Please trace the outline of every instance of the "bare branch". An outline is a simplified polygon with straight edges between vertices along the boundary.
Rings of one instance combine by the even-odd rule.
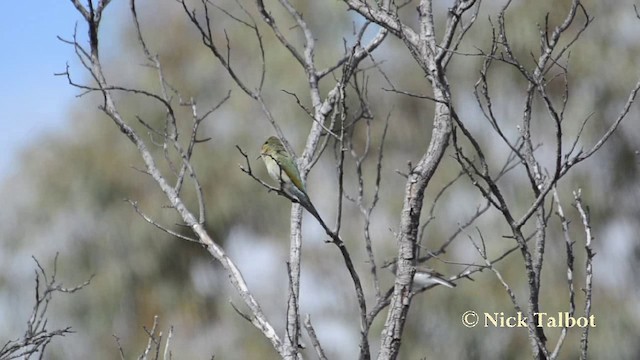
[[[593,280],[593,259],[595,255],[592,246],[593,237],[591,229],[591,224],[589,212],[583,205],[581,195],[581,190],[573,192],[576,208],[577,208],[581,218],[585,233],[585,249],[586,253],[585,268],[585,286],[583,290],[585,295],[585,302],[584,315],[587,319],[591,317],[592,294]],[[587,359],[588,342],[589,334],[589,326],[585,326],[582,332],[581,339],[581,359]]]
[[[574,278],[574,253],[573,246],[575,242],[571,238],[569,232],[569,222],[565,217],[563,208],[556,188],[554,188],[553,193],[554,198],[557,205],[557,211],[556,213],[561,222],[562,230],[565,242],[565,248],[567,259],[567,282],[569,293],[568,301],[569,305],[569,316],[573,317],[575,313],[575,301]],[[566,338],[568,329],[565,325],[562,329],[555,347],[550,357],[553,359],[557,358],[560,350]]]
[[[47,312],[51,301],[56,293],[65,293],[69,294],[74,293],[89,285],[93,277],[92,276],[82,284],[69,288],[63,287],[61,283],[56,280],[58,255],[57,252],[53,264],[53,270],[50,277],[37,259],[32,256],[37,268],[35,272],[35,300],[33,308],[27,321],[25,333],[19,339],[13,340],[9,340],[0,347],[0,359],[6,360],[15,359],[28,359],[35,355],[40,359],[44,358],[47,347],[56,337],[63,337],[74,332],[71,327],[61,328],[49,331],[47,327],[48,323]]]
[[[312,325],[310,315],[307,315],[305,318],[304,325],[311,340],[319,360],[327,360],[327,358]]]
[[[188,241],[202,244],[198,239],[191,238],[187,236],[180,234],[161,225],[156,222],[151,218],[140,210],[136,201],[128,200],[130,199],[125,199],[125,201],[129,202],[137,213],[146,221],[154,226],[172,236]]]

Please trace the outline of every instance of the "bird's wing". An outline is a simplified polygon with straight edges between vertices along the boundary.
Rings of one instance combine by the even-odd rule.
[[[281,168],[289,178],[294,185],[301,191],[306,193],[306,191],[303,184],[302,183],[300,174],[295,163],[295,160],[291,159],[291,163],[290,166],[286,166],[286,164],[279,164]]]

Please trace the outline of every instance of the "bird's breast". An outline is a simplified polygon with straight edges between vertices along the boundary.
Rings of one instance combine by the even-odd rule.
[[[280,167],[276,161],[270,156],[263,156],[263,159],[268,172],[271,178],[279,182],[281,176],[286,177],[286,175],[280,168]],[[282,180],[286,182],[286,178]]]

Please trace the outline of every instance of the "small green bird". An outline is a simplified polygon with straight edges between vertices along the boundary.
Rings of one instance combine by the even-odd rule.
[[[301,177],[294,158],[288,153],[279,138],[271,136],[264,143],[261,150],[261,155],[269,174],[273,179],[281,183],[281,185],[285,188],[292,185],[298,190],[306,193],[305,185],[302,182]]]
[[[301,204],[313,215],[318,219],[320,218],[315,208],[308,197],[304,183],[303,183],[295,160],[287,151],[279,138],[272,136],[266,140],[261,149],[261,156],[264,162],[270,177],[277,181],[286,193],[299,200]]]

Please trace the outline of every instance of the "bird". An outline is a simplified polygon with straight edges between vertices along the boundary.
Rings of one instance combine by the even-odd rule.
[[[294,157],[287,151],[279,138],[275,136],[271,136],[263,144],[261,150],[260,155],[264,163],[271,178],[278,182],[283,190],[289,195],[298,200],[302,206],[310,212],[316,219],[320,220],[320,216],[311,201],[307,193],[305,185],[303,182]]]
[[[425,267],[419,266],[415,266],[415,273],[413,283],[422,287],[424,287],[435,284],[439,284],[447,287],[452,288],[456,287],[456,284],[446,279],[443,275],[432,269]],[[385,263],[382,267],[386,268],[396,275],[397,268],[397,260],[393,260]]]

